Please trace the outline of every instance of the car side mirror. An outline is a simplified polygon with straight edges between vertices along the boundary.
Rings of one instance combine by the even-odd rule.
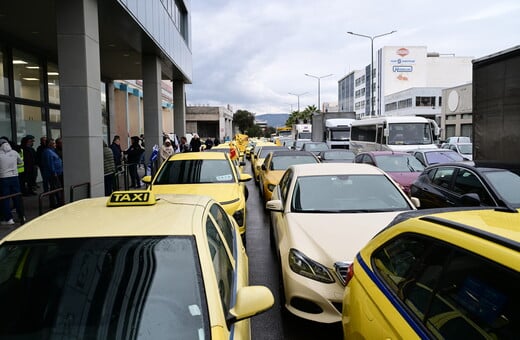
[[[229,314],[226,320],[228,326],[241,320],[246,319],[259,314],[271,308],[274,304],[274,298],[272,293],[266,286],[247,286],[239,289],[237,293],[235,305],[229,312]]]
[[[150,175],[146,175],[148,176],[145,176],[141,179],[143,183],[148,184],[150,184],[152,180],[152,177]]]
[[[253,177],[249,174],[248,174],[242,173],[244,174],[240,174],[239,178],[239,182],[246,182],[251,180],[252,178]]]
[[[420,202],[419,198],[415,197],[410,197],[411,200],[413,205],[417,208],[420,208]]]
[[[281,200],[271,200],[266,202],[266,209],[272,211],[279,212],[283,212],[283,208]]]
[[[461,201],[464,206],[479,206],[481,205],[481,201],[479,195],[475,193],[468,193],[461,196]]]

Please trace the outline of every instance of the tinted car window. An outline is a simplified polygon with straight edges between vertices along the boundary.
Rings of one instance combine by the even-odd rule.
[[[161,169],[154,183],[159,185],[164,184],[185,184],[208,183],[231,183],[235,182],[234,172],[231,165],[228,160],[182,160],[180,161],[168,161]]]
[[[426,152],[425,154],[427,161],[428,164],[444,163],[453,162],[460,162],[465,160],[462,156],[455,152],[445,151],[435,151],[433,152]]]
[[[270,170],[286,170],[289,166],[297,164],[301,164],[318,163],[317,159],[310,155],[296,155],[292,156],[277,156],[272,158],[272,162],[270,164]]]
[[[102,339],[163,338],[165,334],[175,334],[182,339],[199,338],[201,332],[206,333],[205,338],[209,338],[209,323],[200,267],[194,237],[112,237],[108,238],[86,238],[7,242],[0,246],[0,298],[2,302],[0,329],[0,338],[48,339],[52,338],[69,339]]]
[[[450,168],[438,168],[434,175],[433,174],[432,183],[434,184],[444,188],[449,188],[451,184],[451,182],[455,168],[454,168],[448,167]]]
[[[233,251],[234,247],[234,229],[232,224],[229,220],[225,211],[217,204],[213,204],[210,209],[210,213],[213,217],[220,228],[230,250]]]
[[[454,192],[460,195],[471,193],[477,193],[480,199],[482,205],[496,205],[492,198],[490,196],[483,184],[476,175],[472,172],[465,169],[459,169],[455,178],[453,189]]]
[[[408,307],[402,313],[413,313],[431,333],[433,337],[449,339],[487,339],[491,338],[504,339],[514,339],[520,332],[520,312],[517,307],[520,302],[520,294],[515,286],[520,278],[520,274],[501,265],[442,241],[411,234],[406,234],[393,239],[374,253],[372,260],[375,270],[402,303]]]
[[[282,201],[285,202],[287,198],[287,194],[292,180],[293,174],[291,170],[287,170],[289,171],[286,171],[280,182],[280,186],[281,196]]]
[[[376,156],[377,166],[383,170],[389,172],[416,172],[423,171],[424,167],[416,158],[411,155],[396,156],[390,155],[380,155]]]

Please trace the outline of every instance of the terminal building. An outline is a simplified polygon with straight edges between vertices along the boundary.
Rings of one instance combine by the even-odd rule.
[[[179,136],[186,133],[186,100],[185,85],[192,82],[191,19],[189,0],[28,0],[24,1],[3,1],[0,7],[0,136],[6,136],[18,144],[25,135],[46,136],[53,138],[61,137],[63,142],[64,184],[65,193],[73,185],[89,183],[91,196],[103,196],[104,185],[102,141],[110,143],[113,135],[125,133],[123,140],[131,134],[145,133],[147,153],[154,144],[162,144],[162,133],[171,129]],[[133,105],[140,113],[136,119],[120,120],[119,114],[135,110],[127,108]],[[142,82],[141,90],[137,90],[120,79]],[[166,101],[163,93],[165,85],[170,87],[171,99]]]

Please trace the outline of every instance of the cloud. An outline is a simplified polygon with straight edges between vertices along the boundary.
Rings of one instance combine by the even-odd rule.
[[[374,39],[374,52],[384,46],[427,46],[429,51],[467,56],[480,57],[518,44],[518,27],[517,20],[520,3],[498,0],[491,4],[483,0],[437,1],[434,6],[427,0],[409,0],[348,2],[343,0],[266,0],[261,2],[249,0],[206,0],[191,2],[192,29],[193,83],[187,87],[188,104],[232,105],[236,109],[245,109],[255,113],[286,112],[297,107],[297,98],[287,93],[309,93],[300,98],[300,108],[317,104],[317,79],[306,77],[305,73],[319,76],[333,73],[333,76],[320,80],[321,102],[337,102],[338,81],[351,71],[363,68],[370,63],[370,39],[348,35],[347,31],[368,35],[375,35],[394,30],[398,33]]]

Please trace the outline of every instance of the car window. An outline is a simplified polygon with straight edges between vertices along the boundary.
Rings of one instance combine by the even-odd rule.
[[[405,234],[395,238],[374,252],[371,260],[377,274],[395,294],[401,303],[408,307],[406,311],[414,314],[422,322],[435,338],[458,339],[487,339],[514,338],[520,331],[520,311],[517,307],[520,302],[520,296],[516,284],[520,278],[520,274],[499,264],[439,240],[412,234]]]
[[[433,176],[432,181],[433,184],[447,189],[448,188],[450,187],[452,178],[453,178],[453,174],[455,170],[456,169],[452,167],[449,167],[445,168],[438,168],[436,172],[435,172]]]
[[[206,227],[206,231],[208,238],[208,244],[213,266],[215,271],[219,292],[224,313],[226,314],[230,307],[232,302],[231,300],[233,295],[233,285],[234,269],[227,252],[221,237],[211,219],[207,219]]]
[[[427,165],[428,164],[424,158],[423,154],[419,152],[417,152],[413,155],[424,165]]]
[[[154,183],[158,185],[166,184],[186,184],[209,183],[231,183],[236,182],[233,169],[231,163],[226,159],[220,160],[187,160],[169,161],[163,166],[158,174]]]
[[[495,206],[496,204],[493,200],[480,180],[474,173],[468,170],[464,169],[460,169],[457,173],[453,187],[453,191],[459,195],[463,195],[469,193],[476,193],[479,197],[482,205]]]
[[[298,177],[295,186],[292,197],[291,207],[292,211],[305,213],[322,212],[340,213],[351,212],[374,212],[407,210],[411,208],[403,195],[393,183],[385,175],[337,175],[304,176]]]
[[[401,156],[393,155],[380,155],[376,156],[377,162],[377,166],[381,169],[388,172],[420,172],[424,170],[424,165],[419,162],[414,156],[410,155],[399,155]]]
[[[233,253],[235,244],[234,239],[234,229],[233,225],[229,219],[226,212],[224,211],[222,207],[217,204],[213,204],[210,209],[210,213],[220,227],[220,229],[225,239],[229,249]]]
[[[282,202],[285,202],[287,199],[287,194],[292,180],[293,174],[292,170],[287,170],[289,171],[286,171],[280,182],[280,186],[281,198]]]
[[[506,202],[515,206],[520,206],[520,176],[510,171],[499,170],[497,171],[484,172],[484,176],[486,177],[500,197],[506,201]]]
[[[314,157],[310,155],[288,155],[286,156],[278,156],[272,158],[271,169],[274,170],[285,170],[292,165],[301,164],[307,164],[318,163],[318,160]]]
[[[444,163],[451,162],[459,162],[464,160],[464,158],[460,155],[458,153],[446,150],[442,150],[444,151],[439,151],[427,152],[426,155],[427,161],[428,159],[428,164]]]
[[[192,236],[143,237],[121,237],[58,239],[7,242],[0,245],[0,297],[2,304],[0,338],[56,338],[71,339],[164,338],[164,334],[175,334],[184,339],[198,339],[203,332],[206,338],[210,338],[208,314],[199,259],[195,240]]]

